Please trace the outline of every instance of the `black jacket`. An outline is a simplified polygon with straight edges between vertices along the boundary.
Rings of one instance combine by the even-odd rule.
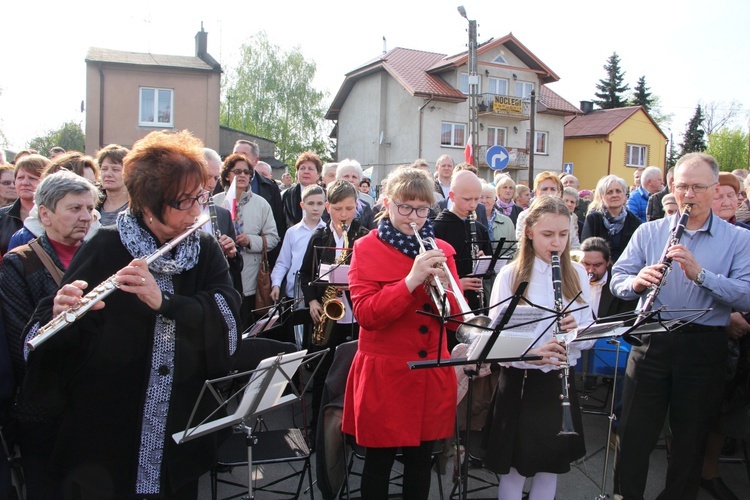
[[[238,250],[234,257],[227,259],[234,288],[243,296],[242,280],[241,273],[244,266],[244,261],[240,252]],[[231,213],[222,207],[215,206],[218,222],[219,229],[222,234],[226,234],[236,242],[236,233],[234,225],[231,219]]]
[[[663,209],[662,202],[664,196],[669,193],[669,187],[665,186],[662,190],[649,197],[646,213],[646,220],[649,221],[657,220],[663,218],[665,214]]]
[[[478,204],[475,210],[477,219],[477,221],[481,224],[486,228],[488,228],[488,223],[485,206],[482,204]],[[448,200],[444,199],[437,204],[441,210],[447,210],[447,204]]]
[[[17,199],[14,203],[8,206],[0,208],[0,254],[4,255],[7,251],[10,240],[14,233],[23,227],[23,221],[20,216],[21,204],[20,199]]]
[[[295,183],[287,189],[281,194],[283,213],[285,219],[286,229],[290,228],[301,221],[303,216],[302,209],[300,205],[302,200],[301,195],[302,187],[299,183]]]
[[[627,213],[623,228],[620,234],[619,241],[615,243],[607,228],[605,226],[603,221],[604,217],[601,211],[589,212],[586,218],[581,235],[581,242],[589,237],[596,236],[604,238],[609,243],[612,256],[612,263],[616,262],[624,250],[635,231],[641,223],[640,219],[636,215],[629,211]]]

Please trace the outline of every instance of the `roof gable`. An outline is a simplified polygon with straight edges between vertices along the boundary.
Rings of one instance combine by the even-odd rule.
[[[595,137],[608,136],[613,132],[627,120],[640,111],[642,111],[649,119],[655,128],[666,138],[665,134],[661,130],[642,106],[631,106],[621,108],[598,110],[593,111],[587,114],[573,117],[565,123],[564,134],[565,138]]]

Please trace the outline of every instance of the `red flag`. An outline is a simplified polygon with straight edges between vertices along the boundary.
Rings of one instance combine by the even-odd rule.
[[[473,153],[472,138],[473,137],[469,136],[466,147],[465,148],[464,154],[465,158],[465,161],[471,165],[474,165]]]

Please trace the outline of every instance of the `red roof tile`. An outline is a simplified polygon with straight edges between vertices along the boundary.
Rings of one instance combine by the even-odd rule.
[[[565,125],[564,132],[564,138],[607,136],[639,110],[642,106],[632,106],[628,107],[593,111],[588,114],[578,116],[572,119]]]
[[[539,102],[550,111],[559,112],[566,114],[581,114],[582,112],[572,104],[550,89],[546,86],[542,84],[541,88]]]
[[[424,94],[452,98],[458,100],[465,100],[466,96],[457,89],[437,76],[427,73],[426,69],[433,65],[437,61],[444,59],[446,55],[401,48],[395,48],[386,54],[383,63],[384,68],[412,94]]]

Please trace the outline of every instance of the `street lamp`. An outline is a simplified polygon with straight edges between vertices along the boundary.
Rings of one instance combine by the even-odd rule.
[[[469,20],[466,13],[464,6],[459,6],[457,9],[460,15],[468,21],[469,25],[469,42],[468,59],[469,75],[468,79],[469,93],[469,131],[472,148],[472,164],[477,166],[478,130],[478,97],[479,77],[477,71],[477,27],[476,20]]]

